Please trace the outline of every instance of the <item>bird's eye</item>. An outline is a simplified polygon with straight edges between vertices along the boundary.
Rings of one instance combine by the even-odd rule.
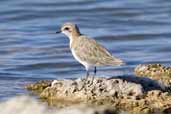
[[[65,30],[69,30],[68,26],[67,28],[66,26]]]

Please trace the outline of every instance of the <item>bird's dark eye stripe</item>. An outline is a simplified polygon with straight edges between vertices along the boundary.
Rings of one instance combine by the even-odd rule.
[[[69,30],[68,26],[67,28],[66,26],[65,30]]]

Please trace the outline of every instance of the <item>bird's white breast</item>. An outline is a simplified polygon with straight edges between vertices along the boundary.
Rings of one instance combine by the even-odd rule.
[[[77,55],[74,50],[75,49],[71,49],[72,54],[77,61],[80,62],[83,66],[84,64],[84,66],[86,69],[87,71],[89,69],[91,65],[86,62],[87,61],[82,61]]]
[[[85,61],[82,61],[79,57],[75,52],[75,50],[71,48],[71,45],[73,41],[72,35],[67,34],[70,40],[70,47],[72,54],[77,61],[83,65],[85,65],[83,66],[87,69],[85,70],[90,70],[88,69],[92,66]]]

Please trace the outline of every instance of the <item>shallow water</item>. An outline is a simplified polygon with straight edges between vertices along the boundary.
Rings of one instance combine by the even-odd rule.
[[[82,33],[95,38],[99,42],[105,46],[114,55],[121,58],[127,62],[128,65],[116,67],[99,67],[97,75],[99,76],[110,75],[108,76],[123,75],[133,75],[133,69],[137,64],[146,63],[159,63],[170,66],[171,62],[171,0],[152,0],[134,1],[130,0],[124,1],[118,0],[112,1],[114,0],[64,0],[60,1],[48,0],[1,0],[0,3],[1,10],[0,11],[0,83],[0,100],[21,94],[25,94],[28,92],[22,88],[24,84],[43,79],[68,78],[75,78],[86,75],[83,67],[73,58],[69,49],[69,41],[63,34],[56,35],[55,33],[64,22],[70,21],[78,24]]]

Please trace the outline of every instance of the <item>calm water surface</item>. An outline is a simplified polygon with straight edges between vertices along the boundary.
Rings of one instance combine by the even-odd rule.
[[[120,67],[102,67],[98,68],[99,72],[96,74],[100,76],[109,75],[107,76],[125,75],[132,75],[134,67],[138,64],[145,63],[160,63],[169,66],[171,63],[171,0],[142,0],[144,1],[136,0],[96,0],[43,0],[1,0],[0,3],[0,77],[0,100],[14,96],[27,93],[28,92],[22,88],[24,84],[44,79],[48,79],[77,78],[85,75],[84,67],[74,60],[69,49],[69,41],[63,34],[56,35],[55,33],[62,23],[69,21],[77,23],[82,33],[93,37],[107,48],[114,55],[121,58],[127,62],[127,65]]]

